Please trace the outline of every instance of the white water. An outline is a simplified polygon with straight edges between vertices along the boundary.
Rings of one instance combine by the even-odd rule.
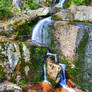
[[[56,5],[54,6],[61,7],[62,8],[65,1],[66,0],[59,0],[59,3]]]
[[[51,83],[47,80],[47,76],[46,67],[46,63],[44,58],[44,82],[46,82],[50,84],[51,86]]]
[[[48,24],[50,24],[54,21],[51,20],[51,16],[47,18],[45,18],[39,21],[36,25],[33,30],[32,36],[32,40],[36,41],[37,42],[42,43],[46,45],[50,44],[50,40],[48,32]]]
[[[47,82],[48,82],[47,78],[46,69],[46,64],[44,62],[44,81]]]
[[[67,87],[66,81],[66,77],[65,72],[66,66],[67,65],[63,64],[60,63],[60,66],[61,64],[63,74],[62,73],[61,78],[59,84],[60,86],[66,89],[70,92],[76,92],[74,89]]]

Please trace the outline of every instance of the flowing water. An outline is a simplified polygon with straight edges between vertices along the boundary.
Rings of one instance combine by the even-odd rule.
[[[67,87],[66,81],[66,77],[65,73],[66,65],[64,64],[60,64],[62,68],[62,73],[59,84],[60,86],[66,89],[70,92],[76,92],[74,89],[70,88]]]
[[[46,69],[46,65],[44,61],[44,81],[47,82],[48,82],[47,78]]]
[[[64,64],[60,64],[62,68],[62,73],[59,84],[60,86],[65,87],[66,85],[66,77],[65,73],[66,65]]]
[[[56,5],[54,6],[61,7],[62,8],[65,1],[66,0],[59,0],[59,3]]]
[[[48,46],[49,45],[51,41],[50,40],[50,36],[48,30],[48,25],[54,22],[51,20],[51,16],[46,18],[45,18],[39,21],[36,25],[33,30],[32,36],[32,40],[33,40],[39,43],[42,43]]]

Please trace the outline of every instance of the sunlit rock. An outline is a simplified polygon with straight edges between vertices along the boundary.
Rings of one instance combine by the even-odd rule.
[[[58,21],[62,20],[75,21],[83,21],[92,22],[92,7],[86,6],[71,6],[70,8],[66,9],[62,9],[58,12],[55,14],[54,13],[53,19],[56,20],[60,20]]]
[[[51,58],[47,58],[46,62],[47,64],[47,72],[49,79],[52,83],[57,83],[61,80],[60,79],[62,72],[62,68],[59,64],[55,64],[53,60]]]
[[[18,86],[15,84],[13,84],[9,82],[3,82],[5,83],[0,83],[0,92],[22,92],[22,89]]]
[[[68,22],[62,21],[56,21],[58,22],[54,23],[54,34],[57,44],[57,48],[62,52],[59,52],[63,54],[61,55],[63,55],[68,59],[73,61],[76,54],[76,49],[79,45],[83,37],[84,33],[84,29],[80,27],[73,25]]]

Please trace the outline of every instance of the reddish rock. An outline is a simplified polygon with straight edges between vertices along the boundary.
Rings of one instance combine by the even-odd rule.
[[[23,88],[23,92],[57,92],[46,82],[41,82],[37,83],[31,84],[33,85],[29,88]]]
[[[67,81],[67,86],[73,88],[77,85],[72,81],[69,79]]]
[[[56,92],[70,92],[66,89],[64,88],[60,88],[56,89]]]
[[[83,91],[79,89],[74,89],[78,92],[85,92],[87,91]]]
[[[34,83],[30,87],[29,86],[24,88],[23,88],[23,92],[70,92],[70,91],[64,88],[58,88],[55,90],[47,82],[39,82],[39,83]],[[72,88],[73,89],[77,92],[86,92],[79,89],[76,89],[76,88]],[[70,83],[70,85],[74,87],[74,84],[71,85],[72,82],[69,80],[68,83]],[[26,85],[27,86],[27,85]],[[71,87],[70,88],[71,88]]]

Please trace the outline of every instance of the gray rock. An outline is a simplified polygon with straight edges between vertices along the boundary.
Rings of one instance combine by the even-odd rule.
[[[70,60],[74,60],[76,52],[76,49],[79,45],[81,40],[82,40],[84,33],[84,28],[82,27],[83,28],[70,24],[69,22],[61,21],[56,21],[58,22],[54,23],[54,35],[56,39],[56,41],[58,44],[57,48],[59,49],[61,54],[65,56],[66,58]]]
[[[70,8],[66,9],[62,9],[58,12],[55,14],[54,13],[53,19],[58,20],[62,20],[75,21],[83,21],[92,22],[92,7],[88,6],[71,6]]]
[[[22,54],[25,61],[26,62],[30,62],[30,51],[28,47],[27,48],[26,44],[23,44],[23,54]]]
[[[85,49],[85,55],[83,63],[83,66],[84,64],[83,69],[84,71],[82,77],[83,75],[83,80],[84,84],[83,82],[83,87],[88,90],[92,90],[92,86],[91,88],[92,82],[92,39],[91,41],[92,37],[92,29],[89,30],[89,35],[88,42]],[[86,83],[86,81],[87,81],[87,82]]]
[[[45,7],[43,8],[39,8],[35,10],[28,10],[24,13],[28,13],[26,14],[30,15],[43,16],[45,16],[51,13],[52,13],[51,8],[49,7]]]
[[[0,92],[22,92],[22,89],[18,86],[14,84],[7,82],[3,82],[5,83],[0,83]]]

